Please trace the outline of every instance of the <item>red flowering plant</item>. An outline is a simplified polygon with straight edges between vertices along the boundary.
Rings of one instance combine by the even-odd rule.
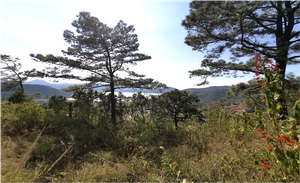
[[[255,66],[257,70],[264,70],[264,78],[258,73],[254,73],[257,80],[257,84],[262,86],[264,93],[262,96],[262,102],[266,104],[266,107],[268,116],[264,116],[261,111],[256,111],[257,126],[261,127],[252,131],[257,134],[258,138],[261,138],[260,142],[263,148],[258,147],[253,156],[260,160],[255,163],[258,165],[257,169],[260,171],[267,171],[274,176],[278,177],[280,181],[299,180],[300,176],[300,158],[299,154],[300,148],[299,138],[300,130],[299,126],[300,110],[300,99],[297,100],[292,110],[293,111],[293,115],[286,119],[281,119],[279,112],[282,107],[279,102],[279,90],[283,87],[283,82],[278,79],[278,71],[275,64],[267,58],[262,59],[261,57],[255,56],[255,63],[260,64]],[[264,158],[268,159],[269,161],[262,160]],[[268,129],[267,133],[264,129]],[[261,163],[264,166],[259,166]]]
[[[256,178],[273,181],[296,181],[300,180],[300,140],[300,127],[299,123],[300,115],[300,99],[297,100],[293,108],[290,108],[291,113],[286,119],[282,119],[280,113],[281,105],[278,101],[279,97],[279,93],[278,89],[283,87],[283,83],[278,78],[278,70],[275,63],[274,63],[267,58],[263,58],[259,56],[255,56],[254,67],[257,71],[254,75],[257,85],[261,87],[262,94],[260,96],[261,102],[253,99],[248,103],[256,108],[255,113],[247,115],[248,114],[238,115],[230,120],[235,122],[232,128],[231,126],[229,130],[231,136],[228,139],[230,143],[234,148],[236,153],[239,157],[251,157],[248,162],[246,158],[240,158],[239,162],[247,163],[247,166],[255,169]],[[265,106],[264,111],[256,107],[258,103]],[[235,166],[231,161],[225,165],[230,167]],[[243,132],[248,130],[252,131],[253,136]],[[237,132],[246,136],[237,138]],[[237,129],[240,120],[244,126],[240,126]],[[239,139],[239,141],[235,143],[233,139]]]

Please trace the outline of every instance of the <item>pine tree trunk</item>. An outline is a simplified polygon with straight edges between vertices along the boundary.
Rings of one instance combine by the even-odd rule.
[[[110,85],[111,93],[111,116],[112,122],[115,127],[116,124],[116,107],[115,103],[116,104],[114,95],[115,91],[113,78],[112,76]]]
[[[291,11],[287,11],[287,22],[284,23],[288,23],[286,28],[284,30],[283,27],[283,17],[285,16],[282,11],[278,11],[277,16],[277,26],[276,39],[277,53],[277,57],[275,58],[276,62],[276,66],[279,74],[279,78],[278,78],[281,84],[280,88],[278,88],[278,92],[279,96],[278,103],[281,107],[279,112],[282,120],[286,119],[288,115],[287,102],[285,96],[284,88],[284,84],[286,69],[287,64],[288,60],[288,53],[290,44],[289,42],[291,33],[293,29],[294,25],[294,15]],[[285,2],[285,5],[287,9],[291,10],[291,6],[290,2]],[[277,6],[280,10],[283,2],[277,2]]]
[[[174,119],[175,124],[175,128],[178,129],[178,120],[176,114],[175,116],[175,121]]]

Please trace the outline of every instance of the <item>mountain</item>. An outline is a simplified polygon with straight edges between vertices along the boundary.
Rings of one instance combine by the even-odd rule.
[[[66,88],[73,85],[81,85],[84,83],[50,83],[46,81],[37,79],[29,82],[24,82],[24,84],[34,84],[43,85],[58,89]],[[117,89],[116,92],[137,92],[142,91],[144,93],[163,93],[168,92],[175,89],[175,88],[170,87],[167,89],[162,90],[162,92],[155,91],[153,90],[149,90],[145,89],[143,90],[136,88],[135,88]],[[97,87],[99,88],[95,88],[95,90],[100,91],[101,91],[106,88],[104,87]]]
[[[61,95],[67,97],[65,98],[70,98],[71,96],[71,94],[58,89],[43,85],[35,84],[25,84],[24,82],[23,86],[25,91],[26,92],[30,94],[37,92],[39,92],[43,94],[36,98],[39,99],[44,99],[48,98],[52,95]],[[10,94],[14,92],[15,91],[8,91],[4,92],[1,92],[1,97],[3,98],[10,95]]]
[[[40,92],[43,94],[37,98],[40,99],[45,99],[55,94],[56,95],[61,95],[70,98],[72,93],[68,93],[61,90],[62,88],[66,88],[76,84],[64,83],[59,83],[55,84],[46,82],[48,81],[40,80],[37,79],[29,82],[24,82],[24,87],[25,91],[31,94],[35,92]],[[194,94],[197,95],[201,102],[202,103],[212,103],[218,101],[225,98],[226,97],[226,93],[229,89],[232,86],[211,86],[213,87],[201,88],[191,88],[182,90],[182,91],[186,91],[190,93],[190,94]],[[135,89],[128,88],[126,89],[119,89],[115,91],[117,92],[137,92],[141,91],[144,93],[163,93],[171,91],[175,89],[176,88],[170,87],[167,89],[165,89],[160,92],[159,91]],[[9,91],[5,92],[1,92],[1,97],[4,97],[9,95],[13,92],[12,91]],[[98,87],[100,88],[96,88],[96,90],[101,91],[105,88],[103,87]],[[76,83],[77,85],[81,85],[83,83]]]
[[[73,85],[81,85],[84,83],[50,83],[46,81],[37,79],[27,82],[24,82],[24,84],[30,84],[43,85],[47,86],[61,90],[62,88],[66,88]]]
[[[116,92],[137,92],[141,91],[143,93],[163,93],[171,91],[176,89],[177,88],[170,87],[161,91],[150,90],[146,89],[131,88],[121,89],[117,89]]]
[[[185,89],[182,91],[186,91],[190,93],[190,94],[194,94],[197,95],[201,102],[202,103],[211,103],[219,101],[222,99],[224,99],[226,97],[226,93],[229,89],[232,86],[211,86],[213,87],[201,88],[193,88]]]

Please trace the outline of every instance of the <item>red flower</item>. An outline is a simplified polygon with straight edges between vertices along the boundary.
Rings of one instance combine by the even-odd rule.
[[[264,84],[263,86],[262,84],[262,88],[265,88]]]
[[[255,73],[256,76],[260,75],[258,74],[260,73]]]
[[[263,133],[262,136],[262,138],[265,138],[266,137]]]
[[[261,167],[258,167],[258,169],[264,169],[262,168],[270,169],[270,167],[266,165],[265,165]]]
[[[250,104],[251,105],[255,102],[251,101]]]
[[[289,143],[286,143],[286,145],[293,146]]]
[[[263,143],[269,141],[269,138],[268,138],[264,141],[262,141]]]
[[[276,66],[279,66],[281,64],[277,63],[276,62]]]
[[[210,104],[213,105],[213,103]]]
[[[263,178],[263,176],[258,174],[257,175],[258,177]]]
[[[256,83],[256,85],[259,85],[259,83]]]
[[[279,67],[279,71],[284,71],[284,69],[280,69]]]
[[[268,151],[272,151],[272,149],[273,151],[272,146],[264,146],[266,147],[270,150]]]
[[[261,130],[259,129],[255,131],[253,132],[261,132]]]
[[[286,135],[281,135],[277,140],[281,141],[288,140],[290,139],[284,136]]]
[[[268,62],[271,64],[274,62],[272,61]],[[265,58],[267,58],[266,56]]]

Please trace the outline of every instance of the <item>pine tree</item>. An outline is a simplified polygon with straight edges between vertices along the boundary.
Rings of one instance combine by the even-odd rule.
[[[241,62],[237,63],[241,57],[257,54],[276,60],[276,68],[279,73],[279,80],[283,83],[286,73],[286,66],[289,64],[296,64],[300,63],[300,32],[299,28],[300,20],[300,2],[294,1],[214,1],[194,1],[190,3],[190,13],[181,24],[188,30],[188,35],[185,40],[186,44],[193,47],[193,50],[202,51],[207,51],[206,59],[202,61],[201,69],[190,71],[191,76],[200,76],[204,81],[198,85],[208,84],[207,77],[218,77],[226,75],[232,75],[235,77],[239,76],[237,71],[241,71],[245,74],[257,72],[263,74],[263,70],[258,71],[253,67],[254,63],[250,60],[246,63]],[[222,58],[222,54],[226,49],[230,51],[232,62],[221,60],[216,61],[214,59]],[[285,105],[283,88],[279,94],[281,98],[280,102],[283,107]],[[283,109],[282,114],[286,115]]]
[[[76,33],[66,29],[63,34],[65,41],[71,45],[66,51],[62,51],[65,57],[49,55],[44,56],[40,54],[35,55],[31,53],[31,55],[36,61],[40,61],[57,65],[58,66],[53,69],[48,68],[41,76],[60,78],[77,79],[82,81],[86,81],[89,83],[84,87],[98,87],[105,86],[111,94],[111,114],[113,124],[116,124],[116,112],[115,89],[128,88],[158,89],[166,87],[165,85],[148,78],[144,78],[145,76],[129,70],[129,65],[135,65],[140,61],[151,59],[151,57],[141,53],[137,53],[139,45],[137,35],[133,33],[135,30],[133,25],[128,26],[121,19],[114,28],[109,27],[105,24],[99,21],[98,18],[91,16],[89,12],[80,12],[78,16],[78,20],[74,20],[72,24],[76,29]],[[73,69],[81,71],[83,73],[78,73],[72,72]],[[122,73],[127,74],[124,78],[117,74]]]

